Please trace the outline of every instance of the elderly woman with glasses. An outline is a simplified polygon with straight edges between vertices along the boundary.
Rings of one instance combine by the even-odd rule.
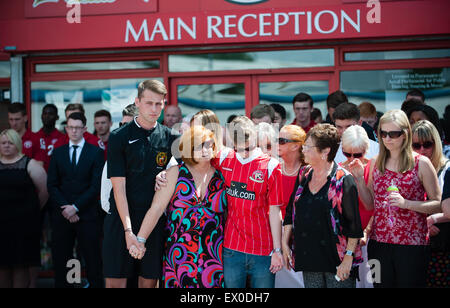
[[[342,151],[347,160],[339,164],[343,168],[347,169],[352,162],[357,159],[365,166],[364,179],[367,183],[369,171],[366,167],[369,161],[365,156],[369,147],[369,138],[364,128],[358,125],[353,125],[346,129],[342,135]],[[359,267],[359,282],[357,283],[357,287],[365,288],[366,287],[373,287],[371,280],[371,275],[369,275],[370,267],[368,264],[367,251],[367,246],[368,240],[372,226],[373,218],[373,210],[367,210],[361,200],[359,200],[359,211],[361,220],[361,224],[364,231],[364,237],[360,239],[360,243],[363,255],[364,262]]]
[[[428,267],[427,284],[428,287],[443,287],[447,285],[450,278],[449,265],[450,267],[450,219],[446,218],[443,213],[438,213],[428,216],[427,221],[430,235],[431,259]],[[412,146],[414,151],[429,158],[437,173],[440,187],[443,191],[444,183],[444,176],[447,170],[450,169],[450,161],[443,154],[442,145],[438,131],[432,123],[426,120],[422,120],[415,123],[412,129]]]
[[[427,215],[440,212],[440,206],[441,194],[435,169],[428,158],[412,151],[412,131],[406,114],[400,110],[390,110],[381,117],[378,129],[378,134],[381,138],[380,151],[375,161],[370,162],[369,180],[366,186],[364,178],[364,167],[361,161],[356,160],[350,164],[349,168],[356,178],[361,199],[368,210],[374,209],[374,221],[368,249],[369,259],[378,259],[381,279],[375,278],[374,287],[426,287],[426,271],[429,255],[429,245],[427,235]]]
[[[359,239],[363,236],[358,208],[358,195],[355,181],[350,173],[335,163],[334,159],[340,143],[340,139],[337,129],[329,124],[317,124],[308,133],[303,148],[305,160],[310,166],[297,181],[288,206],[284,223],[283,244],[283,252],[286,266],[294,267],[295,271],[302,271],[305,287],[310,288],[318,287],[341,288],[345,287],[351,288],[356,286],[356,267],[361,261],[361,254],[358,244]],[[295,257],[292,256],[289,244],[291,233],[294,237]]]

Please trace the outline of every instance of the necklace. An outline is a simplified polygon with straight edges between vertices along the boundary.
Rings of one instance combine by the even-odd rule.
[[[285,163],[283,163],[282,166],[282,174],[288,176],[292,176],[297,175],[299,168],[300,170],[301,165],[300,165],[297,167],[295,167],[293,172],[289,173],[287,171],[285,165]]]

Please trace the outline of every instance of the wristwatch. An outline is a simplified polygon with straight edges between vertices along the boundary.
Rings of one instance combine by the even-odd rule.
[[[281,248],[275,248],[277,249],[273,249],[269,256],[271,256],[275,253],[279,253],[282,254],[282,252]]]
[[[353,258],[354,254],[353,251],[349,250],[346,250],[345,255],[350,256],[352,256]]]

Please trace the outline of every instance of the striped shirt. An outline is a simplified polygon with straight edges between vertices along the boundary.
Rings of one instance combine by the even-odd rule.
[[[227,189],[228,209],[228,214],[225,227],[224,247],[232,250],[255,255],[269,255],[273,249],[273,244],[269,219],[269,206],[281,206],[283,203],[281,167],[279,161],[264,154],[258,147],[249,158],[245,159],[230,149],[224,149],[214,161],[214,166],[222,172]]]

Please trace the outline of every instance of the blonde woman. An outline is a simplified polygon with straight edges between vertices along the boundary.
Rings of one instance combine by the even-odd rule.
[[[448,269],[445,264],[449,264],[450,258],[450,219],[446,218],[443,213],[437,213],[432,215],[428,216],[427,221],[430,235],[431,253],[431,259],[428,267],[427,284],[428,287],[443,287],[448,284],[449,274]],[[422,120],[415,123],[412,129],[413,136],[412,145],[414,151],[429,158],[437,173],[441,190],[443,190],[444,184],[444,175],[450,166],[450,162],[443,154],[442,145],[438,131],[432,123],[426,120]]]
[[[375,161],[370,161],[370,172],[367,186],[364,180],[364,170],[362,162],[356,158],[348,167],[356,178],[360,197],[368,210],[374,209],[374,221],[368,249],[369,259],[375,259],[380,262],[381,280],[375,279],[374,287],[424,287],[426,283],[426,271],[429,255],[429,249],[427,237],[427,215],[436,213],[440,211],[441,194],[435,169],[428,158],[412,151],[412,134],[410,125],[406,114],[400,110],[390,110],[380,120],[378,135],[381,139],[379,154]],[[425,201],[425,193],[429,199]]]
[[[48,199],[46,183],[47,178],[44,168],[36,161],[27,157],[22,152],[22,139],[14,129],[8,129],[0,133],[0,229],[2,248],[0,256],[0,288],[8,288],[12,287],[25,288],[29,286],[29,267],[40,266],[40,237],[39,210],[44,206]]]
[[[304,156],[301,150],[306,138],[306,134],[300,126],[294,125],[285,125],[280,131],[278,141],[278,154],[281,159],[282,181],[282,186],[283,204],[281,207],[282,217],[284,221],[287,206],[294,188],[297,178],[300,177],[305,166]],[[277,273],[276,272],[275,285],[276,288],[303,288],[304,286],[302,274],[291,269],[284,268]]]

